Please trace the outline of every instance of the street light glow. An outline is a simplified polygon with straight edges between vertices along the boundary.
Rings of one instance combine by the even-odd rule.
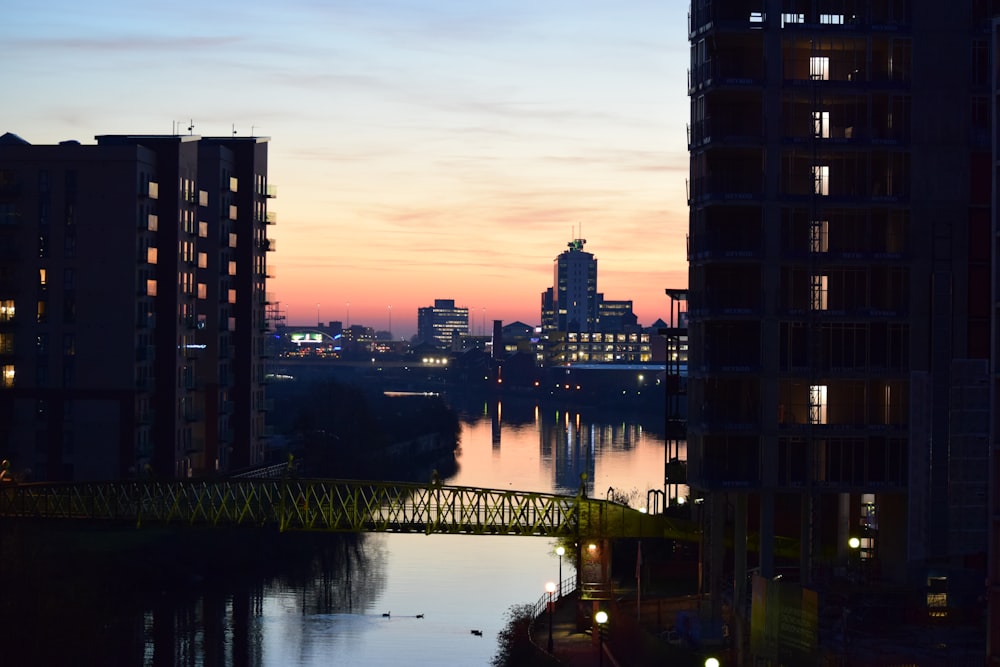
[[[608,615],[606,611],[600,609],[595,615],[595,621],[600,625],[605,624],[608,620]]]

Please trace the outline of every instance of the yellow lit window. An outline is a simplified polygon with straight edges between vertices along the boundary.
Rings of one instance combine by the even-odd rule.
[[[0,300],[0,321],[13,321],[15,314],[15,301],[11,299],[9,300]]]
[[[236,290],[234,289],[229,289],[228,292],[228,303],[233,304],[237,303],[236,302]]]
[[[197,294],[199,299],[207,299],[207,285],[204,283],[198,283],[197,288]]]
[[[829,80],[830,76],[830,57],[810,57],[810,77],[814,80]]]
[[[146,282],[146,294],[149,296],[157,296],[157,281],[154,279],[148,279]]]
[[[811,385],[809,389],[809,423],[814,424],[827,424],[827,385]]]
[[[812,172],[814,183],[814,194],[825,196],[829,196],[829,166],[825,165],[817,165],[812,167]]]
[[[236,261],[228,261],[228,275],[235,276],[237,272],[236,265]]]
[[[197,256],[198,257],[197,266],[202,269],[207,268],[207,253],[199,252]]]
[[[47,284],[47,270],[44,268],[39,268],[39,282],[40,286],[45,287]]]
[[[158,259],[158,249],[155,247],[148,247],[147,250],[147,256],[146,261],[150,264],[156,264]]]
[[[0,379],[4,388],[9,388],[14,386],[15,378],[15,366],[12,364],[6,364],[2,366],[2,379]]]
[[[828,306],[828,276],[824,275],[812,275],[810,278],[810,308],[815,311],[827,310]]]

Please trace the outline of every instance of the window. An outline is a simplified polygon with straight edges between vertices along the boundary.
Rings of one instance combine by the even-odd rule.
[[[152,264],[156,264],[158,260],[158,249],[155,247],[150,247],[146,249],[146,259],[147,263]]]
[[[207,299],[207,283],[197,283],[197,297],[200,299]]]
[[[830,138],[830,114],[826,111],[812,111],[813,125],[813,135],[817,138]]]
[[[40,287],[45,288],[47,285],[47,269],[43,268],[39,268],[39,283]]]
[[[809,424],[827,424],[827,385],[811,385],[809,388]]]
[[[820,23],[826,25],[840,25],[844,24],[844,16],[841,14],[820,14]]]
[[[816,57],[810,57],[810,78],[813,80],[829,80],[830,76],[830,72],[829,67],[831,58],[823,56],[818,56]]]
[[[782,28],[787,24],[804,23],[804,14],[798,13],[783,13],[781,17]]]
[[[0,354],[13,354],[14,350],[14,333],[0,332]]]
[[[197,252],[197,264],[198,268],[203,268],[201,269],[207,268],[207,253],[203,252]]]
[[[36,314],[36,318],[38,323],[47,323],[47,302],[44,300],[39,300],[37,303]]]
[[[0,369],[2,373],[2,377],[0,377],[0,386],[6,388],[10,388],[14,386],[15,378],[15,366],[12,364],[4,364]]]
[[[814,194],[825,196],[829,196],[829,166],[825,165],[814,165],[812,168],[812,173],[814,184]]]
[[[157,296],[157,281],[154,279],[147,279],[146,284],[146,294],[149,296]]]
[[[815,253],[823,253],[828,252],[829,220],[812,220],[810,223],[810,252]]]
[[[828,276],[824,275],[812,275],[810,278],[810,309],[816,311],[822,311],[828,309]]]
[[[0,321],[13,321],[15,316],[15,303],[13,299],[9,299],[7,300],[0,300]]]

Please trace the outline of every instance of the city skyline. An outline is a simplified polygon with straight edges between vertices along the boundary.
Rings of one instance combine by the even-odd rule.
[[[686,286],[687,52],[685,7],[636,1],[615,4],[396,2],[352,7],[254,3],[143,8],[116,3],[38,5],[17,1],[7,7],[0,31],[0,53],[8,64],[0,80],[11,101],[3,128],[36,145],[74,139],[90,145],[95,135],[109,133],[265,136],[272,138],[270,180],[279,193],[269,209],[277,213],[269,288],[292,324],[337,320],[389,327],[404,337],[416,332],[416,310],[444,294],[489,320],[539,322],[539,294],[551,285],[552,260],[571,238],[586,237],[602,268],[598,290],[613,298],[632,298],[639,321],[647,325],[669,312],[663,288]]]

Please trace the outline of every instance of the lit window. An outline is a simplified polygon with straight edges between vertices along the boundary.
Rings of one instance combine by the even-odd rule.
[[[41,287],[45,287],[47,284],[47,269],[43,268],[39,268],[39,283]]]
[[[810,78],[813,80],[829,80],[830,76],[830,72],[829,67],[831,58],[823,56],[817,56],[815,57],[810,57]]]
[[[812,220],[810,223],[810,252],[815,253],[823,253],[828,252],[828,245],[829,223],[827,220]]]
[[[828,306],[827,298],[828,294],[828,276],[824,275],[812,275],[810,278],[810,306],[811,310],[818,311],[826,310]]]
[[[146,259],[147,263],[152,264],[156,264],[158,259],[158,249],[155,247],[148,247],[147,250],[147,255]]]
[[[829,112],[825,111],[812,111],[813,125],[813,133],[816,138],[830,138]]]
[[[203,268],[201,269],[207,268],[207,253],[203,252],[199,252],[197,256],[198,258],[197,264],[198,268]]]
[[[147,220],[147,229],[150,231],[158,231],[158,216],[155,214],[149,214]]]
[[[208,238],[208,223],[202,221],[198,223],[199,227],[199,231],[198,233],[199,237],[204,238]]]
[[[235,276],[237,272],[237,266],[235,261],[228,261],[228,275]]]
[[[809,389],[809,423],[814,424],[827,424],[827,385],[811,385]]]
[[[825,196],[829,196],[829,166],[825,165],[814,165],[812,168],[812,173],[814,184],[814,194]]]
[[[788,13],[783,13],[781,16],[782,28],[787,24],[804,23],[804,14]]]
[[[820,14],[820,23],[830,25],[842,25],[844,22],[844,15],[840,14]]]
[[[157,296],[157,281],[154,279],[148,279],[146,282],[146,294],[149,296]]]
[[[12,364],[6,364],[2,366],[2,384],[3,388],[9,388],[14,386],[15,378],[15,366]]]
[[[233,304],[237,303],[236,302],[236,290],[234,289],[229,289],[228,292],[228,303]]]
[[[198,299],[207,299],[207,285],[204,283],[198,283],[197,287]]]
[[[14,300],[11,299],[7,300],[0,300],[0,321],[10,321],[14,320],[15,312],[15,304]]]

